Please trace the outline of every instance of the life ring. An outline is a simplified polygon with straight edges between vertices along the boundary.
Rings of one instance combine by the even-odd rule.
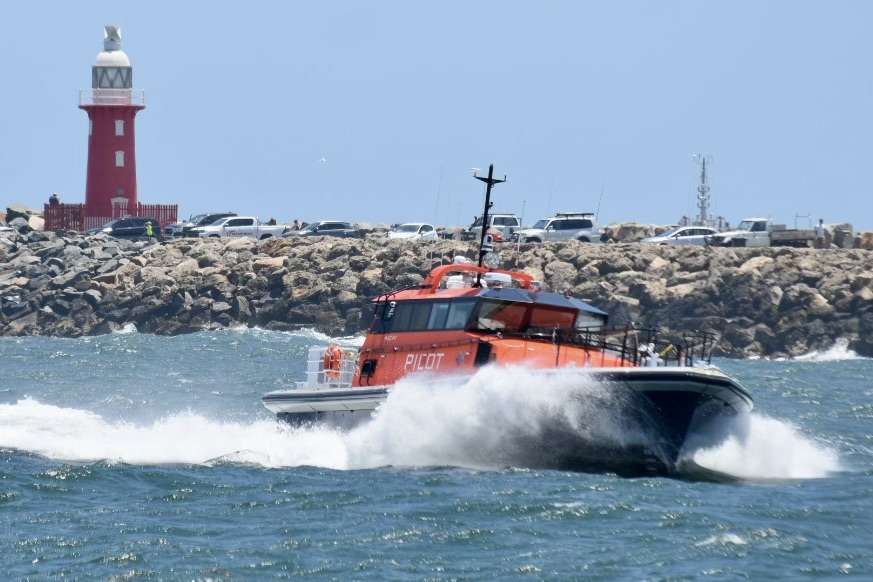
[[[340,377],[343,354],[342,349],[336,345],[331,345],[326,349],[323,359],[323,369],[326,377],[332,380],[336,380]]]

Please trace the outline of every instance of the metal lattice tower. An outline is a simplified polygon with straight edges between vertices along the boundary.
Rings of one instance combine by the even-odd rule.
[[[711,198],[710,187],[708,183],[707,170],[707,165],[708,157],[698,153],[695,157],[700,162],[700,182],[697,188],[697,205],[699,213],[696,222],[700,225],[708,225],[712,220],[709,215],[709,210]]]

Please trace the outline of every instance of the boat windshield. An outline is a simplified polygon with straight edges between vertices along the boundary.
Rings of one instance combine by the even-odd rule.
[[[422,331],[456,330],[483,331],[509,333],[549,333],[555,330],[571,331],[576,326],[596,327],[603,322],[596,316],[588,317],[574,309],[562,309],[550,306],[491,299],[477,300],[469,298],[444,301],[435,300],[415,301],[389,301],[378,305],[372,329],[373,333],[388,333]]]
[[[479,218],[476,218],[472,226],[472,228],[477,227],[481,227],[483,222],[482,221],[482,217],[477,217]]]
[[[471,314],[476,304],[474,300],[432,301],[390,301],[377,306],[377,311],[372,330],[376,333],[387,333],[415,331],[461,330],[467,326]]]
[[[417,224],[402,224],[395,229],[395,232],[410,232],[414,233],[418,231],[421,225]]]

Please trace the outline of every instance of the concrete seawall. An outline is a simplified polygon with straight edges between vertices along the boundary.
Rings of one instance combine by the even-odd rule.
[[[418,283],[432,267],[450,261],[457,254],[475,257],[474,245],[449,240],[420,245],[381,239],[353,240],[322,238],[275,240],[260,244],[246,239],[218,240],[183,239],[160,244],[34,232],[27,235],[6,234],[0,242],[0,335],[41,335],[76,336],[109,332],[132,323],[142,332],[173,334],[240,325],[286,330],[308,325],[330,334],[356,334],[369,324],[368,298],[396,287]],[[572,293],[609,311],[613,322],[659,326],[676,333],[710,328],[722,334],[721,353],[733,356],[790,356],[829,348],[842,339],[861,354],[873,355],[873,252],[864,250],[750,249],[642,246],[635,244],[593,245],[572,242],[500,248],[504,266],[525,270],[557,291]]]

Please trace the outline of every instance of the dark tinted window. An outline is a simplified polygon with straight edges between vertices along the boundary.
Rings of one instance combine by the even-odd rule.
[[[587,229],[592,228],[593,224],[591,220],[587,219],[571,219],[564,221],[563,229]]]
[[[472,324],[473,328],[480,330],[513,332],[521,331],[528,305],[523,304],[499,301],[481,301]]]
[[[220,219],[225,218],[233,215],[226,213],[220,213],[208,215],[202,219],[199,223],[199,225],[209,225]]]
[[[375,332],[382,333],[388,333],[412,331],[452,329],[462,329],[466,326],[475,304],[473,300],[463,300],[459,301],[396,301],[392,309],[391,302],[377,306]]]
[[[565,330],[573,328],[576,316],[576,312],[571,310],[563,310],[545,307],[534,307],[531,312],[531,317],[529,327],[535,329],[543,329],[552,330],[556,328]]]
[[[239,219],[234,219],[228,220],[224,225],[230,227],[247,226],[251,226],[254,224],[254,220],[250,218],[241,218]]]

